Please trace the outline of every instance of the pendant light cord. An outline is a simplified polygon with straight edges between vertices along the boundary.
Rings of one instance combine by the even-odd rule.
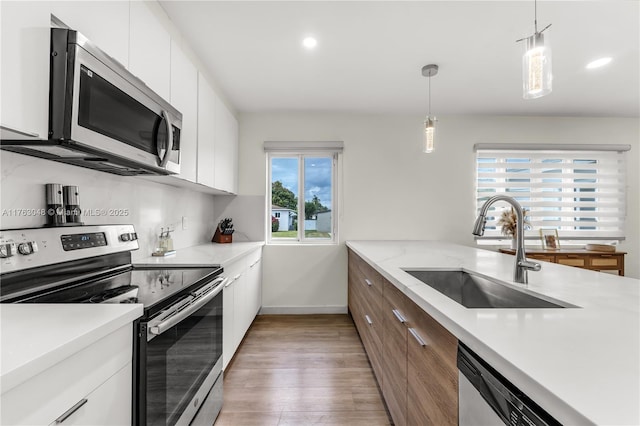
[[[537,28],[537,0],[534,0],[534,26],[535,34],[537,34],[538,33]]]
[[[430,118],[431,114],[431,83],[430,85],[431,80],[431,76],[429,76],[428,79],[428,115]]]

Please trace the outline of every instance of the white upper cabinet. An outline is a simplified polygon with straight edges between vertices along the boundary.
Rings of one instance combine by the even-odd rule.
[[[171,88],[170,103],[182,113],[183,118],[180,141],[180,178],[193,182],[197,182],[198,114],[198,71],[176,42],[172,39],[171,44]]]
[[[238,149],[238,125],[237,121],[231,112],[219,97],[216,100],[215,123],[215,150],[214,155],[215,169],[215,188],[231,193],[237,193]]]
[[[51,13],[72,29],[79,31],[98,47],[126,67],[128,67],[129,57],[129,20],[130,8],[129,1],[92,1],[88,2],[70,1],[51,1]]]
[[[154,91],[163,98],[168,100],[170,96],[170,48],[171,40],[170,36],[147,3],[142,1],[131,1],[130,6],[130,21],[129,70],[144,82]]]
[[[48,138],[49,68],[50,44],[50,8],[48,2],[34,2],[0,1],[1,10],[0,33],[1,41],[0,50],[1,54],[0,83],[0,105],[1,111],[0,124],[18,131],[36,135],[43,139]]]
[[[213,188],[215,188],[215,166],[214,161],[215,139],[215,122],[216,102],[217,95],[213,89],[201,73],[198,73],[198,141],[197,164],[197,183]]]

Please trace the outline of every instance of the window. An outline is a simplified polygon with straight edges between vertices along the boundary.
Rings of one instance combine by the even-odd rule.
[[[624,152],[630,149],[628,145],[591,146],[587,145],[564,145],[554,148],[548,145],[535,145],[517,149],[518,145],[476,144],[477,154],[476,206],[478,210],[490,196],[504,194],[514,197],[527,211],[527,218],[532,228],[524,234],[527,239],[539,239],[539,228],[557,229],[562,240],[624,240],[624,230],[626,211],[626,164]],[[505,204],[498,203],[490,209],[487,221],[485,236],[479,239],[491,240],[504,239],[497,224],[502,209],[509,207]]]
[[[338,157],[342,149],[342,142],[322,143],[265,142],[268,165],[268,216],[271,227],[267,237],[268,243],[298,243],[325,244],[337,243],[337,171]]]

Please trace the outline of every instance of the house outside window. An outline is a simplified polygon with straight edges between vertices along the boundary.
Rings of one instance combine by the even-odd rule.
[[[559,145],[476,144],[476,206],[477,210],[493,195],[502,194],[512,196],[527,210],[526,217],[532,228],[525,232],[525,239],[540,241],[540,229],[556,229],[561,240],[583,244],[590,241],[617,242],[625,239],[626,200],[626,151],[630,150],[630,145]],[[497,223],[505,206],[498,203],[490,209],[484,236],[477,239],[480,244],[508,238],[500,234],[500,227]]]
[[[268,183],[267,196],[268,203],[267,210],[271,219],[271,226],[267,236],[267,244],[334,244],[338,243],[337,232],[337,172],[339,155],[342,151],[342,142],[265,142],[265,150],[267,154]]]

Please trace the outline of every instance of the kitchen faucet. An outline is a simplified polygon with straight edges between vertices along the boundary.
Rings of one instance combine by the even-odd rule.
[[[516,251],[515,258],[514,281],[518,283],[528,284],[528,270],[539,271],[542,266],[536,262],[528,261],[525,256],[524,243],[524,218],[522,206],[512,197],[504,195],[497,195],[488,199],[483,205],[480,210],[479,216],[476,220],[472,233],[477,236],[483,236],[486,223],[486,217],[489,207],[497,201],[504,201],[512,205],[516,213]]]

